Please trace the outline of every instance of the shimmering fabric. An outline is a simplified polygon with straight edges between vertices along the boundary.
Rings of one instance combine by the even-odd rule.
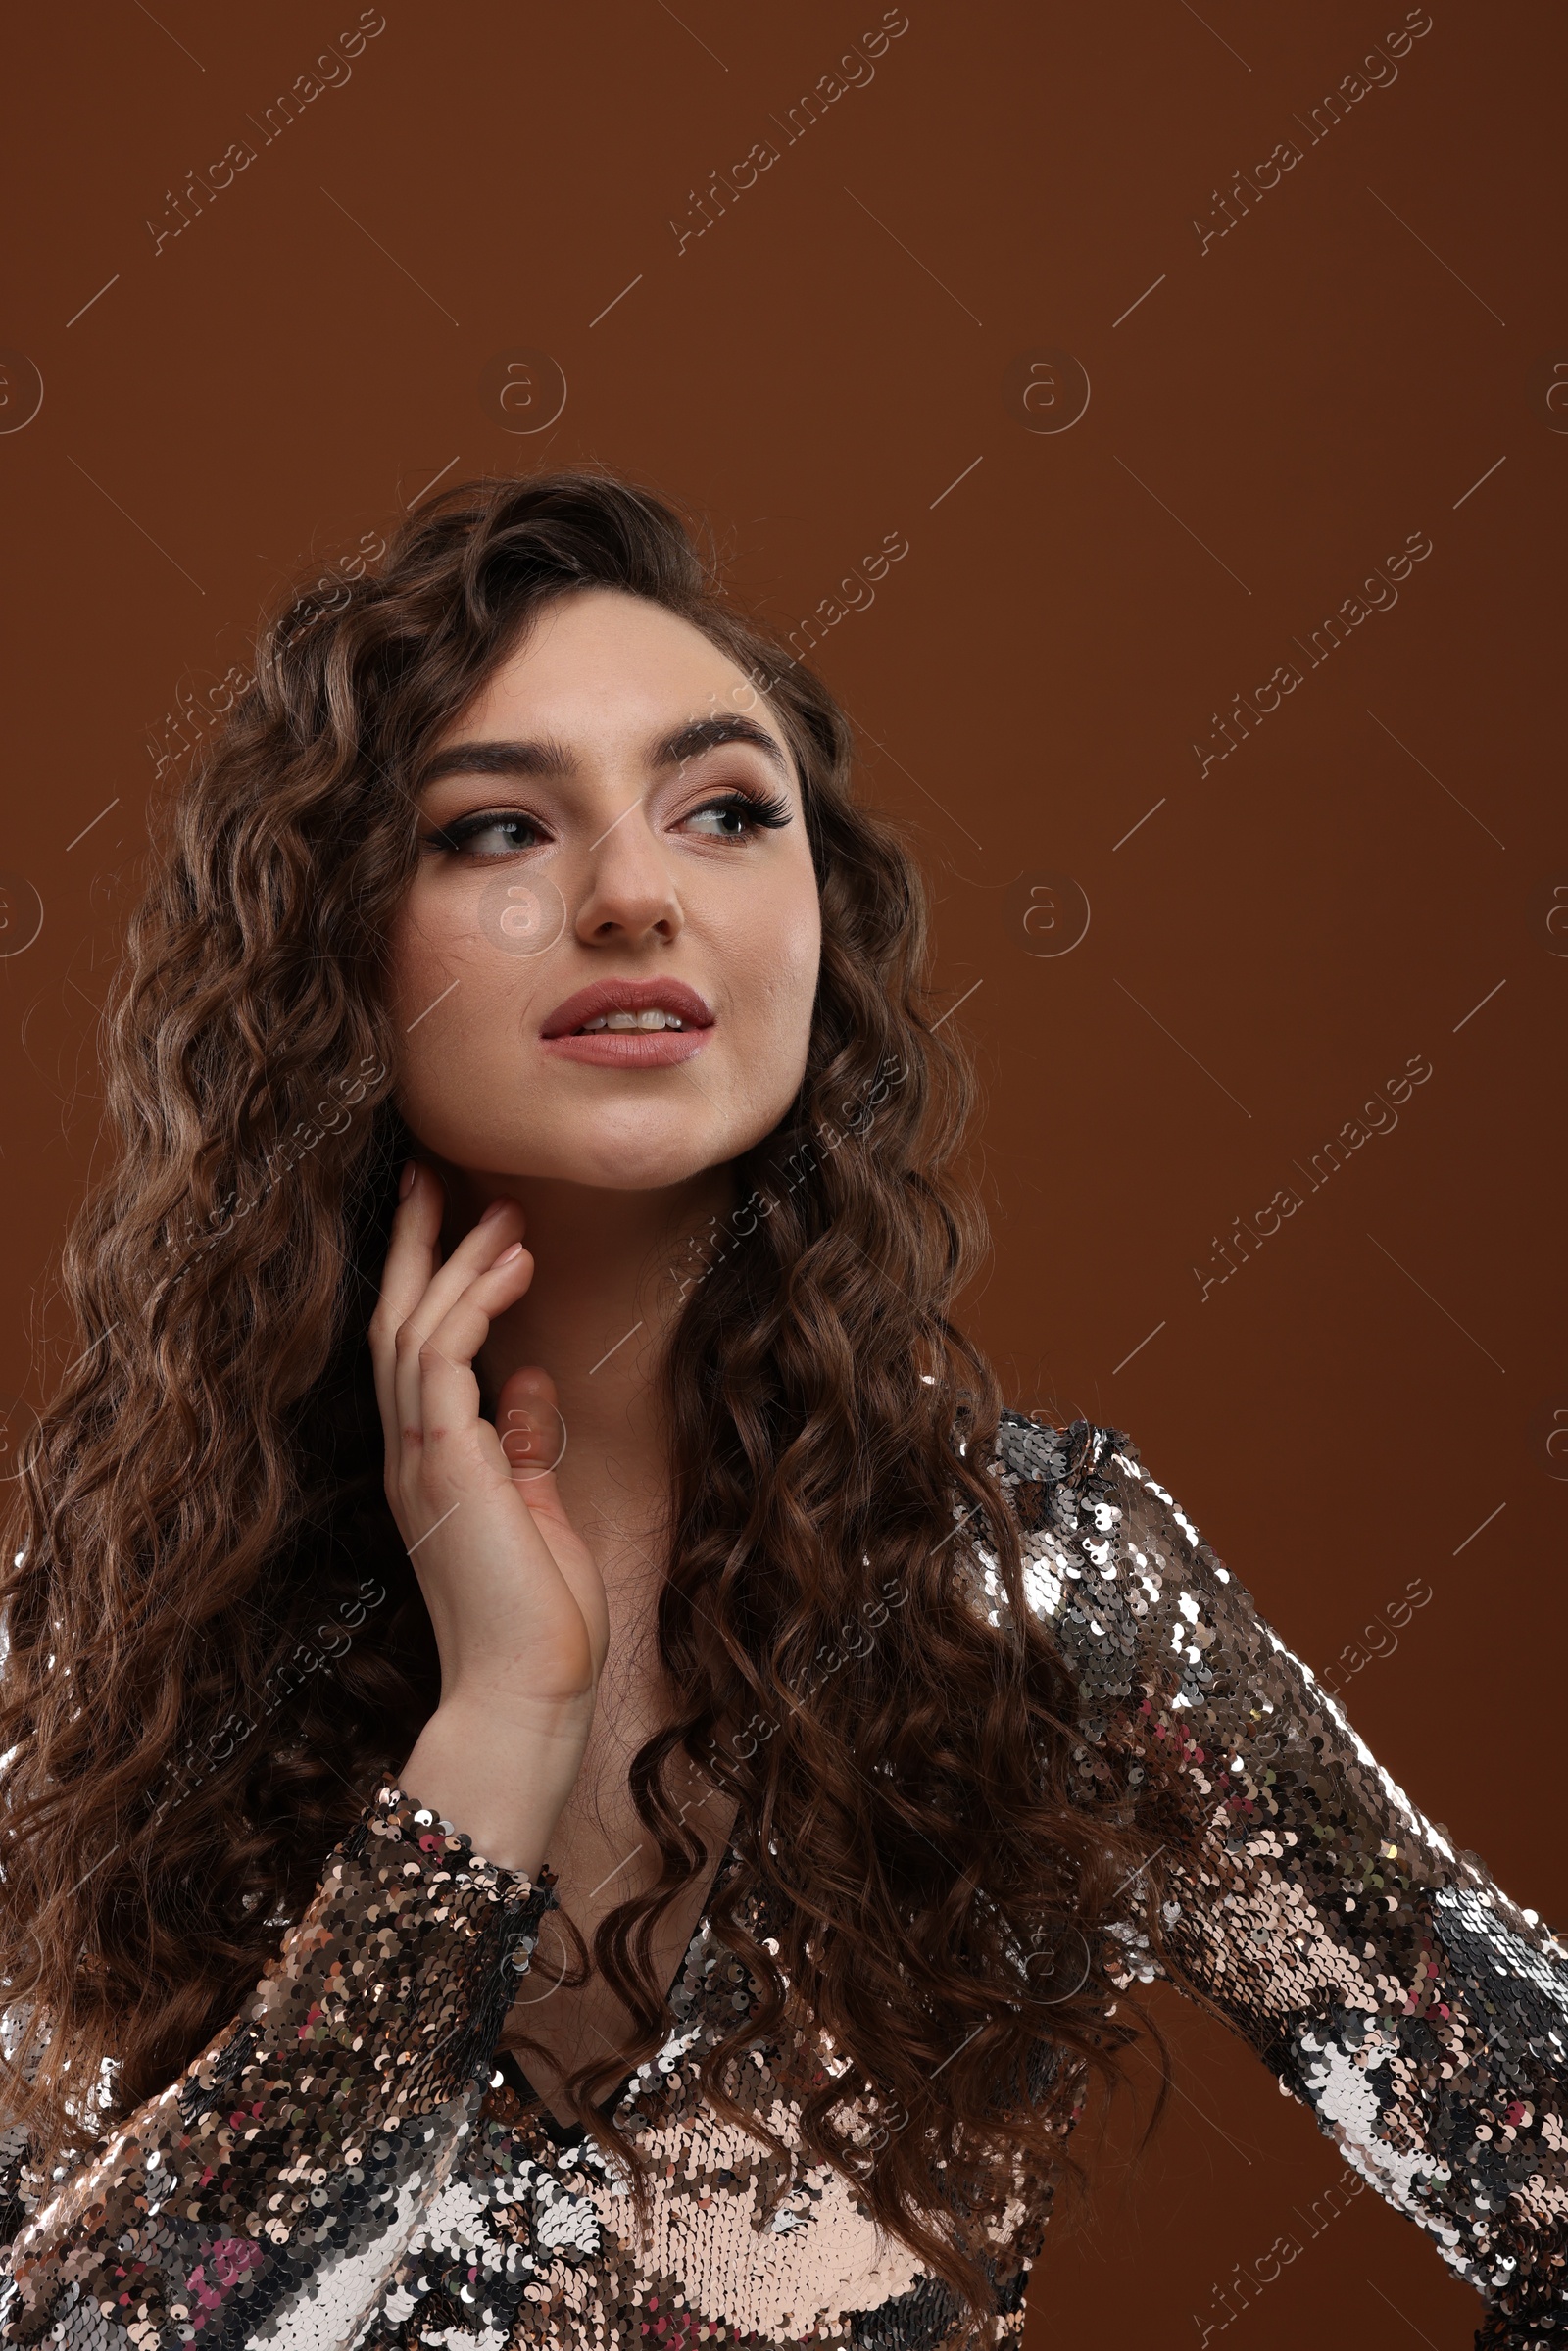
[[[586,2137],[523,2103],[516,2062],[495,2055],[501,2024],[551,1891],[477,1859],[466,1840],[385,1787],[328,1864],[319,1891],[241,2016],[96,2159],[62,2182],[43,2181],[12,2151],[12,2242],[0,2301],[0,2340],[112,2346],[287,2344],[376,2351],[438,2343],[494,2351],[530,2344],[675,2351],[710,2342],[942,2351],[958,2319],[948,2291],[871,2225],[849,2180],[771,2150],[715,2117],[695,2080],[697,2056],[751,2004],[746,1973],[700,1922],[671,1995],[676,2024],[662,2050],[619,2091],[617,2119],[656,2161],[652,2237],[636,2235],[625,2181]],[[997,1464],[1024,1542],[1026,1592],[1077,1678],[1084,1742],[1126,1758],[1162,1866],[1164,1946],[1383,2195],[1417,2221],[1490,2305],[1477,2343],[1544,2348],[1566,2341],[1568,1952],[1414,1809],[1118,1433],[1082,1424],[1058,1433],[1007,1415]],[[996,2339],[1013,2339],[1050,2203],[1045,2185],[1027,2185],[988,2222],[1002,2302]],[[736,2072],[735,2096],[798,2150],[785,2051],[758,2037]],[[1122,1933],[1127,1982],[1153,1975],[1136,1883]],[[1004,1607],[993,1564],[980,1554],[973,1596],[994,1620]]]

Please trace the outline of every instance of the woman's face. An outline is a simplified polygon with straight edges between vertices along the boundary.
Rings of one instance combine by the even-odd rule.
[[[724,651],[664,608],[613,589],[588,589],[556,598],[427,759],[419,803],[419,867],[392,933],[392,1007],[401,1039],[397,1102],[419,1143],[453,1166],[486,1176],[540,1177],[621,1191],[668,1187],[735,1157],[772,1130],[795,1097],[806,1063],[821,945],[817,889],[795,770],[779,721]]]

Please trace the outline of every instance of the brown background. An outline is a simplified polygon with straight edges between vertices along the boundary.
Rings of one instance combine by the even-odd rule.
[[[876,1],[618,0],[572,10],[393,1],[352,72],[266,145],[254,122],[359,13],[351,4],[97,0],[22,24],[5,167],[14,257],[0,339],[42,372],[43,407],[0,443],[11,527],[2,939],[38,938],[0,961],[5,1204],[0,1388],[41,1394],[49,1260],[92,1163],[96,1011],[129,890],[164,715],[242,657],[262,600],[311,557],[335,557],[437,479],[597,459],[710,516],[737,588],[791,627],[891,532],[910,550],[817,657],[863,730],[867,792],[913,825],[939,900],[940,979],[984,1059],[997,1260],[969,1317],[1019,1403],[1124,1426],[1289,1641],[1322,1666],[1416,1576],[1434,1595],[1347,1699],[1379,1758],[1524,1901],[1562,1921],[1559,1583],[1568,1488],[1545,1435],[1567,1394],[1560,1234],[1562,950],[1545,917],[1568,857],[1546,688],[1568,438],[1547,401],[1548,365],[1568,336],[1551,219],[1566,40],[1559,7],[1434,4],[1432,30],[1316,144],[1298,122],[1405,14],[1396,0],[973,8],[917,0],[874,74],[788,143],[788,111],[881,16]],[[1090,2227],[1047,2252],[1031,2291],[1031,2343],[1200,2339],[1215,2287],[1264,2255],[1341,2168],[1330,2146],[1240,2044],[1167,2001],[1179,2096],[1132,2181],[1107,2161]],[[1237,2345],[1468,2344],[1477,2307],[1417,2231],[1366,2194],[1226,2331]],[[1413,1055],[1434,1075],[1318,1194],[1293,1171]],[[1434,552],[1317,670],[1293,648],[1416,531]],[[1241,750],[1200,776],[1192,741],[1287,659],[1305,680]],[[567,388],[553,425],[511,432],[491,366],[520,348],[548,355]],[[1292,1182],[1305,1204],[1229,1282],[1199,1295],[1216,1241]],[[1032,954],[1021,915],[1042,875],[1070,876],[1092,918],[1069,954]],[[242,137],[257,158],[157,253],[146,220]],[[669,220],[761,138],[779,159],[681,252]],[[1292,136],[1303,160],[1204,252],[1216,191]],[[1071,353],[1092,390],[1068,430],[1018,389],[1043,348]],[[29,376],[13,357],[0,424],[25,415]]]

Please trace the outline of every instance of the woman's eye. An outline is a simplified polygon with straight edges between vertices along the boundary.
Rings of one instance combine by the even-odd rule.
[[[449,852],[493,857],[537,847],[544,837],[536,820],[521,811],[480,813],[461,820],[430,835],[431,844]]]
[[[741,842],[760,829],[776,829],[790,822],[789,804],[781,798],[760,798],[748,793],[735,793],[722,795],[691,811],[684,821],[687,826],[710,838]]]

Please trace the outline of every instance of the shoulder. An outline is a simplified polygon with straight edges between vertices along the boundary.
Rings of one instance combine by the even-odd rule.
[[[1011,1408],[1004,1408],[999,1424],[992,1466],[1016,1514],[1026,1523],[1044,1512],[1070,1513],[1083,1503],[1119,1516],[1130,1502],[1144,1519],[1167,1519],[1170,1527],[1195,1552],[1202,1543],[1199,1532],[1174,1498],[1144,1467],[1136,1443],[1122,1430],[1078,1419],[1060,1429]]]
[[[1132,1533],[1122,1522],[1129,1519],[1152,1539],[1171,1538],[1192,1553],[1205,1548],[1198,1530],[1172,1494],[1145,1468],[1135,1441],[1122,1430],[1078,1419],[1061,1429],[1006,1407],[999,1423],[992,1467],[1023,1533],[1074,1525],[1082,1518],[1097,1522],[1101,1535]]]
[[[1054,1484],[1077,1480],[1100,1464],[1113,1447],[1132,1445],[1123,1433],[1109,1427],[1102,1428],[1081,1418],[1059,1428],[1008,1406],[1001,1414],[997,1439],[997,1452],[1004,1471],[1027,1482]]]
[[[1177,1709],[1200,1706],[1210,1694],[1224,1659],[1244,1658],[1249,1675],[1259,1670],[1272,1638],[1253,1614],[1250,1598],[1173,1495],[1144,1465],[1136,1444],[1124,1431],[1080,1420],[1058,1429],[1009,1409],[1001,1416],[991,1467],[1018,1534],[1023,1600],[1086,1690],[1110,1707],[1156,1688]],[[977,1564],[993,1623],[1005,1607],[1000,1563],[983,1555]]]

